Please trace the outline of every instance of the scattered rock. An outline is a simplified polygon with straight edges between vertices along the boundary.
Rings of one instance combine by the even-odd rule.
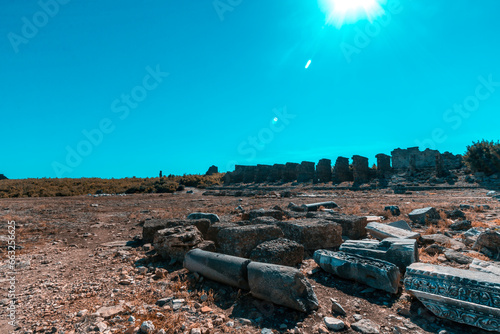
[[[346,314],[346,312],[340,304],[332,298],[330,298],[330,300],[332,303],[332,313],[335,314],[339,314],[345,316]]]
[[[326,326],[329,330],[338,331],[339,331],[345,328],[345,323],[341,320],[336,318],[330,317],[326,317],[323,319]]]
[[[412,231],[412,229],[410,226],[407,222],[403,220],[398,220],[400,221],[391,222],[387,224],[387,225],[398,228],[409,231]]]
[[[170,259],[173,261],[182,262],[187,252],[195,247],[203,241],[201,232],[194,226],[178,226],[176,227],[168,228],[158,231],[155,235],[153,243],[155,250],[165,259]]]
[[[475,243],[472,248],[481,252],[485,254],[490,257],[498,259],[500,256],[500,231],[491,229],[487,229],[487,230],[479,234]]]
[[[473,259],[458,252],[451,250],[446,250],[444,253],[445,256],[447,260],[461,264],[467,264],[472,263]]]
[[[258,262],[269,263],[288,266],[295,266],[301,263],[304,257],[304,247],[296,242],[282,238],[277,239],[264,242],[255,247],[250,254],[250,259]]]
[[[409,215],[409,218],[415,223],[422,224],[422,225],[427,223],[425,222],[432,222],[440,219],[440,216],[436,209],[432,207],[425,207],[427,208],[416,209],[412,211]]]
[[[122,305],[114,305],[116,306],[103,307],[99,308],[96,312],[98,315],[106,319],[111,318],[115,316],[124,312],[125,312],[125,310]]]
[[[248,257],[253,249],[258,245],[266,241],[267,241],[284,237],[282,230],[278,227],[274,225],[250,225],[246,226],[229,227],[220,230],[217,236],[217,243],[219,248],[222,253],[235,256],[244,257]]]
[[[365,334],[379,334],[380,332],[380,326],[368,319],[363,319],[361,320],[356,322],[352,324],[351,323],[351,328],[358,332]]]
[[[392,206],[385,206],[384,211],[390,211],[393,216],[399,216],[401,213],[399,207],[395,205],[390,205]]]
[[[211,223],[215,223],[220,221],[220,219],[218,216],[218,215],[211,213],[207,213],[196,212],[189,214],[187,217],[187,219],[195,220],[200,219],[206,219],[210,220]]]
[[[464,212],[458,209],[453,209],[455,210],[445,211],[445,213],[449,219],[465,219],[466,217]]]
[[[467,230],[471,228],[471,221],[467,220],[462,220],[452,223],[449,227],[450,229],[456,231]]]

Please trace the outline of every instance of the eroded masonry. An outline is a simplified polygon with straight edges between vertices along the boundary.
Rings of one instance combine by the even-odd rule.
[[[387,179],[396,173],[406,172],[410,177],[420,171],[429,171],[434,172],[439,176],[444,176],[451,170],[461,168],[463,164],[462,157],[448,152],[441,153],[436,150],[427,149],[421,152],[417,146],[406,149],[396,149],[391,152],[391,156],[381,153],[376,155],[376,167],[370,167],[366,157],[355,155],[351,157],[352,163],[347,157],[338,157],[333,165],[330,159],[322,159],[317,163],[306,161],[299,163],[289,162],[285,164],[263,165],[250,166],[246,165],[236,165],[235,170],[226,174],[224,180],[225,184],[238,183],[291,182],[306,183],[304,182],[323,183],[332,182],[336,184],[352,180],[355,184],[363,184],[375,179]]]

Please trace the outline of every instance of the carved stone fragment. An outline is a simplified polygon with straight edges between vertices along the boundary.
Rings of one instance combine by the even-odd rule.
[[[422,263],[415,263],[407,268],[404,283],[406,290],[417,298],[432,312],[437,316],[461,323],[481,328],[490,331],[499,331],[500,327],[500,277],[492,274]]]

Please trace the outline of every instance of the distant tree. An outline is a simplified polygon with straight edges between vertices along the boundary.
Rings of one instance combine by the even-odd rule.
[[[4,174],[0,174],[0,180],[8,179]]]
[[[472,171],[477,172],[483,172],[487,175],[495,174],[496,173],[500,173],[500,142],[488,141],[484,140],[475,142],[471,145],[467,146],[467,150],[463,158],[465,163]]]

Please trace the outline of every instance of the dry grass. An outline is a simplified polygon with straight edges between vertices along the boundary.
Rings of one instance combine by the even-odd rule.
[[[424,263],[435,264],[440,264],[440,262],[438,259],[439,254],[436,253],[435,255],[430,255],[426,252],[425,252],[424,248],[420,248],[418,251],[419,255],[419,261]]]
[[[490,261],[490,259],[486,256],[478,252],[470,252],[466,254],[467,256],[484,261]]]
[[[0,198],[39,197],[70,196],[105,193],[109,194],[126,193],[171,193],[175,192],[179,185],[203,188],[214,185],[221,185],[224,174],[220,173],[208,176],[200,175],[171,176],[159,178],[135,178],[111,179],[89,178],[71,179],[67,178],[61,179],[52,179],[48,178],[36,179],[14,179],[0,180]]]

